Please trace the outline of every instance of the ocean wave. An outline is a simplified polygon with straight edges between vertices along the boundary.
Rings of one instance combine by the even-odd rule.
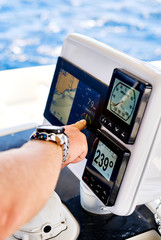
[[[62,0],[58,1],[54,0],[41,0],[37,1],[31,0],[14,0],[7,2],[4,0],[0,0],[0,47],[1,59],[0,70],[5,69],[50,64],[55,63],[60,51],[64,39],[68,33],[77,32],[94,38],[133,56],[146,61],[161,60],[161,53],[160,49],[161,43],[161,29],[160,25],[161,13],[161,0],[138,0],[134,1],[124,0],[110,1],[102,0],[101,2],[96,0],[91,1],[87,0],[82,1],[78,0]]]

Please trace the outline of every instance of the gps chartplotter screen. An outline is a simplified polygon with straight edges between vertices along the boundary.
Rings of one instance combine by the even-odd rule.
[[[89,140],[89,135],[91,135],[93,131],[88,131],[89,128],[94,131],[98,128],[100,115],[107,95],[108,87],[100,81],[82,70],[71,63],[60,57],[59,57],[49,94],[44,114],[45,118],[53,125],[62,125],[71,124],[82,119],[86,119],[88,124],[88,129],[85,129],[84,132]]]
[[[51,124],[64,125],[73,123],[81,119],[86,119],[89,125],[95,124],[98,116],[99,118],[99,112],[107,95],[108,87],[97,79],[96,79],[62,58],[59,57],[56,68],[51,87],[49,95],[44,114],[45,117]]]

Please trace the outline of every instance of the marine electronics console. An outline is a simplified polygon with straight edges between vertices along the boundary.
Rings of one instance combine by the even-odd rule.
[[[81,119],[87,119],[87,127],[83,131],[87,137],[88,145],[88,153],[84,162],[73,164],[70,168],[73,172],[81,181],[80,186],[81,200],[81,204],[83,208],[90,212],[100,214],[107,214],[109,211],[117,215],[128,215],[132,213],[137,205],[149,202],[157,198],[161,195],[161,115],[160,107],[161,99],[161,71],[153,67],[149,64],[139,61],[100,42],[78,34],[71,34],[64,40],[62,51],[57,63],[44,114],[45,119],[44,123],[55,125],[62,125],[71,124]],[[66,230],[66,225],[57,225],[60,232]],[[63,239],[75,239],[67,237]]]
[[[84,131],[87,137],[89,147],[85,169],[79,169],[80,177],[83,181],[81,185],[83,196],[81,200],[83,207],[89,211],[96,212],[101,212],[96,210],[97,206],[92,205],[91,197],[88,199],[87,191],[92,192],[96,195],[100,206],[102,202],[112,212],[119,215],[128,215],[134,210],[136,205],[151,201],[159,196],[161,192],[157,186],[161,184],[160,165],[160,130],[161,132],[159,107],[161,100],[161,73],[158,69],[154,69],[151,65],[137,60],[127,55],[97,41],[77,34],[71,34],[65,39],[62,50],[61,55],[58,60],[44,114],[45,118],[53,125],[71,124],[83,118],[87,120],[87,127]]]
[[[53,125],[71,124],[83,118],[87,119],[87,127],[84,131],[87,137],[89,148],[87,157],[88,161],[83,176],[83,180],[92,190],[103,203],[108,206],[113,206],[117,197],[118,192],[127,166],[131,153],[124,145],[117,141],[117,138],[128,144],[134,144],[143,116],[151,92],[152,86],[143,80],[131,74],[124,70],[117,68],[114,69],[109,86],[101,82],[63,58],[59,57],[53,81],[44,114],[45,118]],[[107,129],[112,134],[109,134],[106,130]]]

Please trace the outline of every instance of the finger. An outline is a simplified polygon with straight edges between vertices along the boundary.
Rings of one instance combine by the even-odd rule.
[[[86,120],[82,119],[84,120],[81,120],[71,125],[71,126],[75,127],[80,130],[83,130],[86,126],[87,123]]]
[[[72,163],[76,163],[81,161],[86,157],[87,153],[87,149],[86,147],[86,151],[83,152],[79,155],[81,156],[79,156],[73,161],[72,162]]]

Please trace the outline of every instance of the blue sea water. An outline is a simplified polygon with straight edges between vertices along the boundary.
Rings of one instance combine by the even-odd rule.
[[[66,35],[74,32],[83,34],[96,39],[127,53],[135,57],[146,61],[161,60],[161,0],[137,0],[133,1],[125,0],[73,0],[11,0],[13,1],[0,0],[0,70],[5,69],[51,64],[55,63],[60,52],[63,41]]]

